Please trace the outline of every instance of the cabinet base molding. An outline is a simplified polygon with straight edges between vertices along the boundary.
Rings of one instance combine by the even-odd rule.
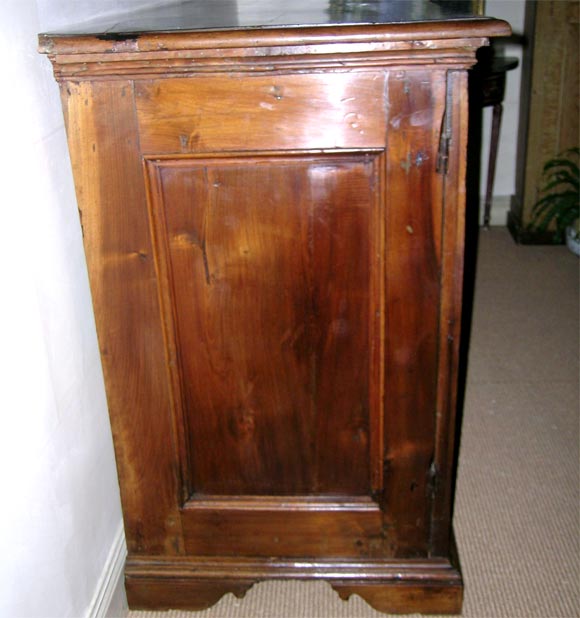
[[[388,613],[458,614],[461,610],[463,586],[460,568],[443,558],[340,561],[334,560],[292,559],[191,558],[163,559],[139,556],[128,558],[125,570],[125,578],[128,602],[131,609],[166,610],[202,610],[211,606],[227,593],[232,593],[240,599],[256,583],[267,580],[316,580],[328,582],[344,601],[353,594],[357,594],[377,610]]]

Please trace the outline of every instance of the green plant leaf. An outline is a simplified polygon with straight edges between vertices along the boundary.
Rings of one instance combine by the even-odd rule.
[[[542,192],[547,192],[556,187],[563,185],[570,185],[577,193],[579,188],[579,184],[578,180],[574,178],[567,174],[556,174],[558,175],[553,175],[551,181],[547,185],[543,187]]]
[[[574,175],[578,176],[579,172],[578,164],[568,159],[557,158],[549,161],[545,164],[543,168],[543,172],[546,173],[550,170],[555,168],[562,167],[567,169]]]
[[[580,214],[580,204],[578,201],[578,193],[575,191],[565,191],[558,193],[552,193],[545,196],[536,202],[532,209],[533,212],[541,212],[548,205],[554,203],[558,203],[562,208],[571,210]]]
[[[554,200],[545,204],[544,210],[536,215],[530,227],[531,230],[536,230],[539,232],[546,232],[553,221],[555,225],[555,240],[561,241],[568,225],[572,225],[577,218],[577,213],[571,209],[565,210],[559,200]]]
[[[578,163],[573,159],[580,156],[580,147],[574,147],[563,152],[546,162],[543,169],[543,173],[546,183],[542,189],[541,198],[532,206],[532,220],[527,229],[545,232],[553,224],[555,228],[554,237],[555,241],[563,241],[566,227],[574,223],[576,219],[580,218],[580,200],[579,196],[580,174]]]

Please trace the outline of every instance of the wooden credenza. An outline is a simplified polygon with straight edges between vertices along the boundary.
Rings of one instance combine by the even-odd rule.
[[[40,49],[50,57],[61,89],[113,431],[128,548],[125,576],[129,606],[136,608],[205,608],[229,591],[241,596],[253,583],[270,578],[325,579],[345,598],[356,592],[381,611],[459,612],[463,585],[451,533],[455,409],[462,284],[467,71],[487,37],[509,33],[505,22],[447,14],[431,2],[310,2],[306,17],[278,2],[240,1],[175,5],[164,21],[161,9],[110,28],[93,26],[75,33],[40,35]]]

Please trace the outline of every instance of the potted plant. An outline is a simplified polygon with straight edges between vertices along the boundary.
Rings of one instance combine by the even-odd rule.
[[[576,147],[567,150],[546,162],[543,169],[543,174],[546,179],[546,183],[542,190],[542,196],[535,204],[532,209],[532,222],[529,227],[536,232],[545,232],[552,223],[554,227],[553,243],[561,243],[565,240],[567,245],[576,255],[580,255],[580,210],[579,187],[579,172],[578,159],[580,155],[580,149]]]

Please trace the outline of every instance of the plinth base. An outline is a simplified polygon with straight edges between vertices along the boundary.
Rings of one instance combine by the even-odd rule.
[[[459,567],[455,560],[440,558],[405,560],[392,559],[387,561],[369,560],[352,561],[299,559],[188,558],[162,559],[141,556],[128,558],[125,571],[127,596],[130,608],[154,610],[180,609],[185,610],[203,610],[214,604],[225,594],[230,592],[241,599],[253,584],[270,579],[293,580],[327,581],[345,601],[353,594],[358,594],[376,610],[387,613],[458,614],[462,610],[463,584]]]

